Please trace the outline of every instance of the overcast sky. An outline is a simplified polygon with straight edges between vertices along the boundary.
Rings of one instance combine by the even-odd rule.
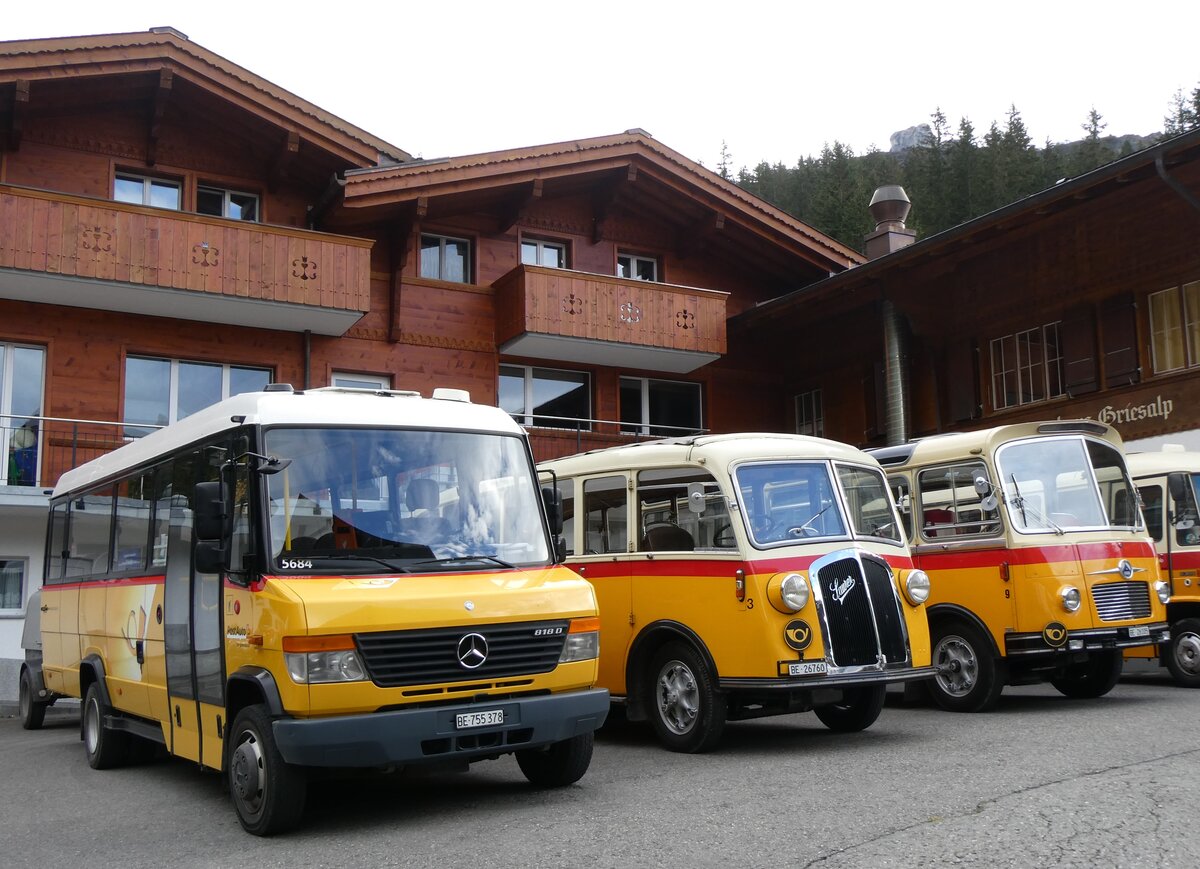
[[[419,157],[433,158],[605,135],[640,126],[668,146],[715,169],[725,140],[735,169],[764,161],[791,164],[838,139],[861,154],[873,146],[887,151],[891,133],[926,121],[939,106],[954,128],[965,114],[981,135],[1015,104],[1036,144],[1076,139],[1092,106],[1102,115],[1109,134],[1158,132],[1175,91],[1200,85],[1200,2],[1172,0],[1150,4],[1011,0],[1005,3],[931,1],[830,3],[745,0],[674,2],[646,0],[451,2],[331,3],[209,0],[187,4],[125,0],[115,3],[10,0],[0,18],[2,40],[134,31],[169,24],[205,47]]]

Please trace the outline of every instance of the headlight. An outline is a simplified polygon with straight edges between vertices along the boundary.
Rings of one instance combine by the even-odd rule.
[[[563,663],[595,659],[599,654],[599,617],[585,617],[572,619],[559,661]]]
[[[335,650],[331,651],[284,653],[289,674],[294,682],[301,684],[312,684],[362,681],[366,679],[366,674],[356,650]]]
[[[1060,592],[1063,608],[1068,612],[1075,612],[1079,610],[1081,603],[1081,596],[1079,590],[1071,585],[1062,589]]]
[[[1166,604],[1168,603],[1170,596],[1170,589],[1169,585],[1166,581],[1160,580],[1155,582],[1155,590],[1161,603]]]
[[[917,569],[909,572],[905,580],[905,593],[910,603],[914,606],[919,606],[928,600],[930,593],[931,585],[929,577],[924,571]]]
[[[783,603],[793,611],[798,611],[804,608],[810,598],[810,590],[807,582],[803,576],[794,573],[786,576],[782,581],[780,587],[780,596]]]

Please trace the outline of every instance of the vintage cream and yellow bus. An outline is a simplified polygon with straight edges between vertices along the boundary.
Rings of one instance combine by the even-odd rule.
[[[1159,452],[1126,454],[1129,470],[1138,489],[1148,530],[1155,543],[1162,574],[1169,584],[1170,596],[1166,609],[1171,631],[1170,641],[1156,647],[1142,647],[1127,653],[1128,657],[1157,658],[1178,684],[1188,687],[1200,687],[1200,510],[1197,505],[1200,488],[1200,453],[1184,451],[1182,447],[1168,446]]]
[[[551,528],[562,519],[553,489],[540,493],[524,431],[499,409],[472,404],[461,390],[437,390],[429,400],[412,393],[317,388],[303,393],[284,387],[233,397],[63,475],[53,493],[41,618],[44,684],[51,695],[82,697],[82,738],[91,767],[120,765],[139,743],[160,743],[174,755],[226,773],[238,818],[249,833],[268,834],[292,827],[301,816],[310,768],[389,767],[446,762],[456,766],[513,752],[524,775],[536,785],[556,786],[578,781],[590,763],[593,735],[610,708],[606,691],[596,688],[599,621],[592,587],[556,561]]]
[[[913,549],[914,563],[929,575],[933,590],[928,605],[936,677],[928,683],[938,705],[954,711],[979,711],[994,708],[1005,685],[1049,680],[1063,695],[1084,698],[1100,697],[1112,689],[1121,675],[1122,649],[1158,642],[1166,636],[1166,583],[1160,581],[1153,547],[1144,527],[1122,453],[1122,440],[1113,428],[1088,420],[1008,425],[982,431],[941,435],[871,451],[885,468]]]
[[[913,566],[878,463],[859,451],[839,443],[794,435],[738,434],[686,437],[605,449],[540,464],[543,482],[552,474],[562,495],[568,564],[593,583],[599,602],[603,637],[599,684],[625,705],[630,720],[650,720],[662,744],[673,751],[694,752],[714,748],[727,720],[812,710],[831,729],[851,732],[870,726],[881,712],[887,684],[930,677],[928,629],[923,603],[930,590],[927,577]]]

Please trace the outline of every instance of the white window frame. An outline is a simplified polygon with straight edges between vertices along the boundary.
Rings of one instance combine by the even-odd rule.
[[[1200,295],[1200,281],[1188,281],[1181,284],[1148,294],[1147,305],[1151,338],[1150,343],[1152,370],[1155,375],[1179,371],[1200,365],[1200,311],[1194,310],[1195,306],[1188,303],[1189,288],[1196,288],[1195,293]],[[1167,360],[1159,359],[1159,337],[1176,337],[1180,363],[1176,365],[1169,365]],[[1177,312],[1179,326],[1170,326],[1156,321],[1156,299],[1161,298]]]
[[[548,425],[544,423],[535,424],[537,428],[550,428],[587,431],[592,431],[592,380],[590,372],[577,370],[552,368],[545,366],[531,366],[508,363],[501,363],[498,370],[499,375],[504,369],[519,370],[523,371],[523,402],[524,412],[517,414],[510,414],[519,424],[527,428],[535,427],[534,418],[544,416],[532,410],[534,402],[534,371],[546,371],[583,377],[587,398],[587,417],[578,420],[576,426],[571,426],[568,420],[554,421]]]
[[[126,367],[129,359],[140,359],[160,362],[165,361],[170,362],[168,410],[168,425],[178,421],[179,381],[180,364],[221,366],[221,400],[229,398],[231,370],[237,368],[267,372],[268,383],[273,380],[274,370],[268,367],[236,363],[220,363],[208,360],[185,359],[158,357],[140,354],[129,354],[126,358]],[[126,429],[149,428],[157,428],[156,424],[122,419]],[[122,396],[122,416],[125,412],[124,396]]]
[[[824,438],[822,392],[819,388],[800,393],[794,396],[795,429],[798,434]],[[804,411],[805,401],[812,412],[810,418],[806,418]]]
[[[627,435],[650,436],[661,437],[685,437],[691,432],[681,427],[672,427],[665,431],[657,431],[664,426],[649,423],[650,409],[650,384],[655,383],[683,385],[694,388],[696,392],[699,424],[696,433],[703,432],[704,413],[702,385],[698,382],[669,380],[662,378],[651,378],[620,375],[618,383],[618,395],[624,382],[638,382],[640,389],[640,408],[639,412],[640,422],[634,423],[620,422],[621,433]],[[637,431],[632,430],[636,426]]]
[[[1060,330],[1061,321],[1054,321],[1044,325],[994,338],[990,343],[990,372],[993,409],[998,411],[1053,400],[1064,396],[1062,363],[1063,359]],[[1024,358],[1029,356],[1028,352],[1022,353],[1022,337],[1040,331],[1041,344],[1040,359]],[[1017,401],[1009,403],[1003,389],[1005,375],[1015,374],[1017,387]],[[1038,379],[1043,388],[1043,397],[1033,398],[1028,385],[1033,371],[1040,366],[1041,370]],[[1015,358],[1010,360],[1007,356],[1005,342],[1011,342]],[[1056,372],[1057,377],[1051,378],[1051,368]],[[1057,391],[1053,391],[1052,381],[1057,383]],[[1053,356],[1049,350],[1053,346]]]
[[[440,280],[455,283],[473,284],[473,254],[474,242],[469,238],[450,236],[437,233],[423,232],[419,236],[417,256],[418,262],[417,266],[418,276],[428,280]],[[464,278],[461,282],[444,276],[445,272],[445,250],[447,242],[464,243],[467,248],[466,260],[464,270]],[[426,240],[437,240],[439,244],[438,274],[436,278],[422,274],[422,254]]]
[[[522,265],[534,265],[547,268],[568,268],[568,247],[565,242],[529,237],[522,237],[520,244],[520,260]],[[549,248],[557,250],[560,256],[561,266],[553,266],[545,265],[542,261],[543,251]],[[536,263],[526,263],[524,259],[525,246],[534,246]]]
[[[649,281],[660,282],[660,258],[631,253],[626,251],[617,251],[617,272],[619,277],[620,269],[620,261],[627,258],[630,262],[629,275],[624,280],[645,280],[637,276],[638,269],[635,267],[640,263],[650,263],[653,267],[653,276]]]
[[[212,184],[198,184],[197,189],[197,213],[199,213],[199,195],[203,192],[218,193],[222,195],[222,206],[220,215],[204,215],[207,216],[215,216],[247,222],[260,223],[262,215],[262,200],[259,194],[248,191],[231,189]],[[234,218],[229,215],[230,197],[234,195],[246,197],[255,200],[255,215],[254,219]]]
[[[390,376],[386,376],[334,371],[331,375],[331,385],[335,387],[392,390],[392,380]]]
[[[113,197],[114,201],[124,201],[116,199],[116,184],[117,180],[140,181],[143,187],[142,203],[125,203],[128,204],[138,204],[148,207],[165,207],[153,205],[151,201],[151,192],[153,183],[173,187],[177,194],[175,207],[167,210],[181,211],[183,203],[183,186],[181,182],[173,179],[157,176],[146,175],[139,173],[120,171],[114,174]]]
[[[24,617],[27,600],[31,592],[29,578],[29,567],[30,559],[26,556],[13,555],[15,556],[0,556],[0,561],[17,563],[21,564],[20,585],[18,596],[18,604],[17,608],[5,607],[0,607],[0,617]]]
[[[14,367],[12,362],[14,349],[28,349],[41,351],[42,357],[40,406],[37,416],[45,416],[46,370],[47,349],[41,345],[7,342],[0,342],[0,460],[3,464],[0,468],[0,485],[8,485],[9,453],[16,418],[12,416],[12,406]],[[33,482],[35,486],[40,484],[40,469],[43,452],[44,425],[39,424],[36,456],[38,460],[38,479]]]

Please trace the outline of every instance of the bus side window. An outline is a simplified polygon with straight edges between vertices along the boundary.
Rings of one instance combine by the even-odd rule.
[[[574,480],[559,480],[557,486],[561,499],[562,506],[563,526],[562,535],[565,541],[566,555],[570,556],[575,554],[575,521],[574,498]]]
[[[584,554],[613,553],[624,553],[628,551],[627,487],[625,475],[620,475],[587,480],[584,483]]]
[[[891,476],[887,480],[893,500],[900,515],[905,538],[912,542],[913,527],[911,494],[907,478],[900,476]]]
[[[715,479],[708,473],[692,467],[642,471],[638,474],[637,495],[639,525],[638,550],[648,552],[668,551],[683,552],[701,550],[735,548],[737,543],[731,530],[727,504]]]
[[[983,510],[982,497],[974,485],[978,477],[989,478],[985,466],[978,461],[953,466],[923,470],[918,477],[921,506],[921,535],[927,539],[940,539],[959,536],[979,536],[1000,533],[998,506],[990,510]]]
[[[1143,504],[1143,510],[1148,533],[1156,541],[1161,541],[1163,537],[1163,488],[1158,485],[1150,485],[1137,488]]]

